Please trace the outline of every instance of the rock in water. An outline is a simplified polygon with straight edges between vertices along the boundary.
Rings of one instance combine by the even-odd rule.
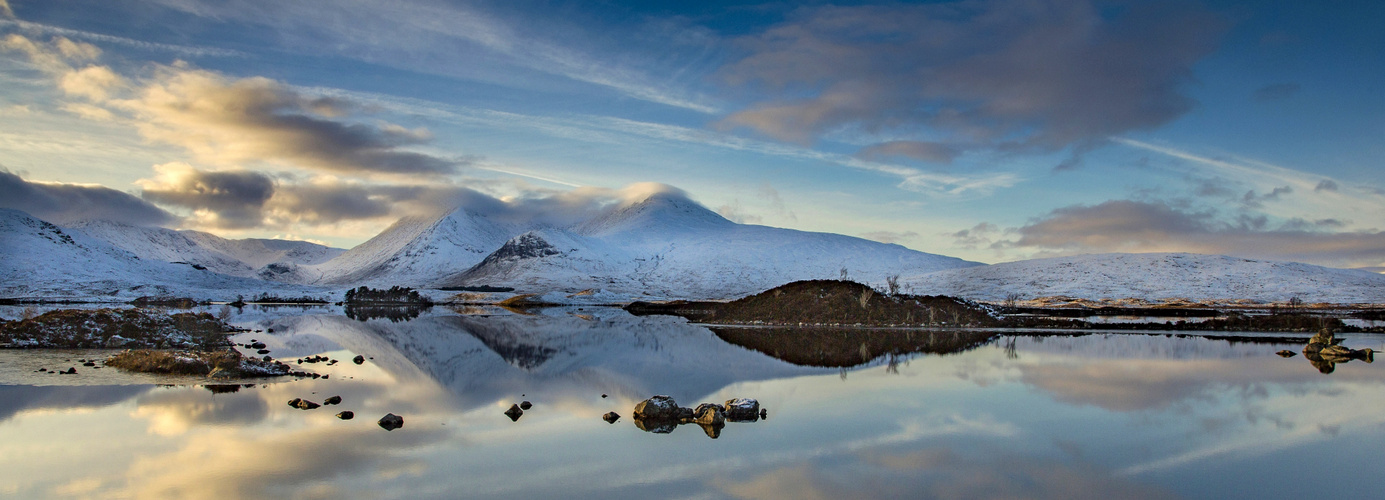
[[[760,406],[757,400],[746,398],[736,398],[726,401],[725,408],[726,418],[731,421],[754,421],[759,420]]]
[[[524,410],[528,410],[532,408],[532,403],[528,401],[524,401],[519,404],[520,409]]]
[[[523,414],[523,412],[519,405],[513,405],[503,413],[513,421],[517,421]]]
[[[678,420],[681,414],[680,408],[674,399],[669,396],[663,395],[657,395],[637,404],[634,408],[633,412],[636,419],[663,420]]]
[[[365,359],[363,355],[358,355],[353,358],[353,362],[358,365],[360,365],[364,363]]]
[[[404,421],[402,417],[392,413],[388,413],[378,421],[378,425],[388,431],[391,431],[400,428],[404,425]]]
[[[604,414],[602,418],[610,424],[613,424],[620,419],[620,415],[614,412],[609,412]]]
[[[1295,352],[1285,349],[1287,350],[1282,350],[1275,353],[1280,356],[1285,358],[1289,358],[1295,356],[1296,354]]]
[[[317,408],[320,406],[319,404],[306,400],[298,398],[294,398],[288,402],[289,406],[297,408],[301,410],[309,410]]]
[[[1348,348],[1338,345],[1328,345],[1320,350],[1318,354],[1322,357],[1326,358],[1330,357],[1337,358],[1348,358],[1352,356],[1352,350]]]
[[[342,411],[335,416],[342,420],[350,420],[354,418],[354,413],[351,411]]]
[[[343,399],[339,396],[333,396],[324,400],[323,403],[325,405],[333,405],[340,404]]]
[[[694,417],[693,421],[700,425],[717,427],[724,426],[726,418],[722,406],[717,404],[703,403],[698,406],[694,411]]]

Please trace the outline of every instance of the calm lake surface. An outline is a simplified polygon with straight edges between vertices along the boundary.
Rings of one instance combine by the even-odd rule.
[[[1158,334],[1021,335],[1014,332],[919,332],[942,340],[962,335],[995,336],[955,353],[873,357],[863,346],[857,366],[801,366],[728,342],[710,330],[670,317],[633,317],[618,309],[549,309],[536,314],[462,314],[438,307],[410,320],[352,319],[332,309],[244,309],[231,322],[266,332],[236,335],[237,342],[263,341],[279,360],[324,354],[340,363],[302,365],[330,378],[268,381],[240,386],[204,387],[195,380],[132,376],[68,361],[97,355],[82,351],[0,351],[0,498],[632,498],[1231,498],[1378,497],[1385,488],[1385,366],[1351,361],[1324,373],[1301,356],[1283,359],[1275,351],[1302,348],[1277,334],[1234,340]],[[645,432],[630,418],[633,405],[655,394],[668,394],[687,407],[739,397],[756,398],[768,412],[767,420],[727,424],[715,440],[697,425],[681,425],[670,433]],[[304,411],[285,404],[295,397],[319,402],[336,394],[343,403]],[[1343,342],[1353,348],[1385,349],[1384,336],[1356,335]],[[375,421],[388,412],[405,417],[405,427],[387,433]],[[525,399],[535,405],[515,422],[502,412]],[[76,366],[77,376],[33,372]],[[623,417],[613,425],[601,420],[611,410]],[[342,409],[356,412],[353,421],[333,417]],[[358,353],[371,358],[358,367],[349,360]]]

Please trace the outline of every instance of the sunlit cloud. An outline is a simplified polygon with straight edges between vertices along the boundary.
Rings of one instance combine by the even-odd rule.
[[[104,219],[136,225],[166,225],[174,223],[178,220],[176,216],[156,206],[133,195],[101,186],[77,184],[28,181],[0,167],[0,207],[20,210],[40,219],[56,223],[63,223],[86,219]]]

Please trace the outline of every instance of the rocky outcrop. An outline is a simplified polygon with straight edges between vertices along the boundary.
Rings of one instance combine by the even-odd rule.
[[[717,439],[728,422],[754,422],[761,418],[764,411],[756,400],[745,398],[735,398],[727,401],[726,405],[711,403],[701,403],[694,409],[679,406],[671,397],[660,395],[648,399],[637,404],[634,410],[634,419],[636,427],[647,432],[658,433],[672,433],[680,424],[697,424],[712,439]],[[613,424],[620,416],[612,412],[602,417]]]
[[[1373,350],[1369,348],[1357,350],[1340,345],[1341,339],[1337,339],[1329,329],[1322,329],[1315,335],[1303,349],[1303,353],[1310,363],[1322,373],[1327,374],[1334,372],[1336,364],[1347,362],[1354,359],[1362,360],[1368,363],[1373,362]]]
[[[635,420],[671,420],[675,421],[679,419],[681,415],[680,408],[676,402],[672,397],[664,395],[657,395],[637,404],[634,408],[633,413]]]
[[[295,398],[287,402],[289,406],[303,410],[309,410],[318,408],[321,405],[310,401],[299,398]]]
[[[613,424],[620,419],[620,415],[615,412],[609,412],[603,415],[603,420],[610,424]]]
[[[760,406],[757,400],[746,398],[736,398],[725,401],[725,411],[727,420],[735,422],[753,422],[759,420]]]
[[[512,404],[510,408],[503,413],[513,421],[517,421],[524,413],[520,406],[516,404]]]

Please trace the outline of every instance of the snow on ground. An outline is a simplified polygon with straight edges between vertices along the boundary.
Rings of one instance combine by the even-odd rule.
[[[1284,302],[1296,296],[1305,303],[1385,303],[1385,276],[1364,271],[1329,268],[1301,263],[1255,260],[1225,256],[1178,253],[1150,253],[1146,254],[1100,254],[1029,260],[909,276],[900,280],[910,293],[955,295],[978,300],[999,301],[1013,293],[1024,299],[1052,296],[1063,296],[1096,300],[1106,298],[1140,298],[1153,300],[1179,298],[1195,300],[1216,299],[1250,299],[1265,302]]]

